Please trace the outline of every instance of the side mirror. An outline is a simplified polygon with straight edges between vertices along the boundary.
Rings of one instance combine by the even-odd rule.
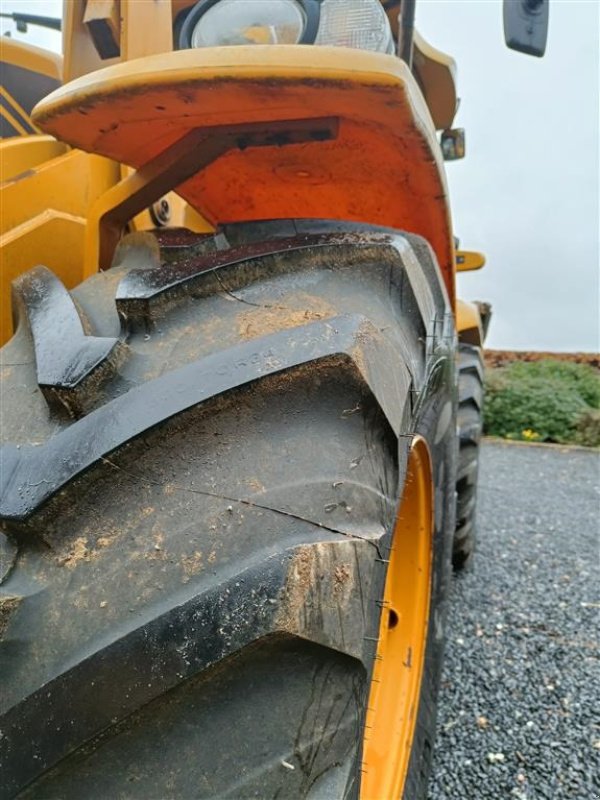
[[[513,50],[542,58],[545,52],[548,32],[549,8],[549,0],[504,0],[503,8],[504,33],[506,45]]]
[[[454,129],[447,129],[442,132],[440,143],[444,161],[451,161],[461,159],[465,157],[465,131],[461,127]]]
[[[486,261],[485,256],[481,253],[474,251],[457,250],[455,255],[456,259],[456,268],[458,272],[467,271],[472,271],[480,269],[485,265]]]

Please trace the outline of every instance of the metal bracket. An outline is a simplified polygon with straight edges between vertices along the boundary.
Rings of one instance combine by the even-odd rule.
[[[88,277],[97,271],[110,268],[118,242],[127,223],[138,214],[232,149],[244,150],[251,147],[278,146],[336,139],[339,123],[337,117],[304,119],[199,128],[190,131],[142,167],[102,195],[91,209],[86,234],[84,276]]]

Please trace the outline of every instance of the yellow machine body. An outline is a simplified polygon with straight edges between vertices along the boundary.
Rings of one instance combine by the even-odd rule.
[[[364,626],[357,635],[359,643],[343,661],[355,660],[368,640],[374,665],[363,733],[360,800],[414,795],[406,787],[417,779],[412,747],[421,735],[421,708],[430,708],[422,685],[430,680],[433,639],[438,641],[437,608],[441,608],[444,581],[441,573],[449,537],[458,519],[446,512],[458,496],[457,508],[467,507],[458,482],[453,487],[457,437],[471,474],[478,463],[472,455],[482,402],[479,401],[481,371],[478,368],[490,310],[455,298],[456,271],[478,269],[486,259],[476,252],[456,251],[439,131],[450,135],[457,105],[454,62],[412,31],[415,4],[403,3],[407,36],[396,36],[401,56],[335,46],[265,44],[173,49],[174,22],[195,0],[65,0],[63,22],[63,59],[15,42],[4,42],[0,57],[6,84],[0,92],[0,119],[4,137],[0,143],[0,346],[11,336],[10,285],[14,282],[15,308],[28,306],[29,334],[22,325],[8,349],[33,342],[38,385],[51,408],[74,419],[72,431],[85,430],[71,459],[89,458],[102,429],[108,428],[106,451],[111,456],[140,433],[159,428],[154,416],[147,428],[134,428],[126,440],[119,440],[123,421],[143,416],[153,404],[164,405],[165,420],[187,412],[206,399],[220,396],[281,369],[276,325],[287,331],[289,318],[306,339],[290,339],[285,346],[293,359],[303,346],[306,360],[292,361],[294,379],[320,360],[328,377],[339,361],[352,379],[347,380],[355,408],[340,405],[335,424],[360,410],[354,424],[358,445],[340,452],[332,478],[358,467],[366,435],[368,457],[363,471],[348,479],[357,504],[382,508],[364,519],[368,537],[321,523],[324,492],[345,485],[318,475],[313,485],[300,480],[274,488],[317,493],[315,523],[310,535],[320,545],[321,532],[351,536],[344,544],[376,545],[369,555],[368,602],[381,609],[378,629],[367,627],[358,549],[353,550],[358,582],[343,588],[351,567],[341,562],[335,569],[336,591],[359,594]],[[142,322],[144,332],[158,328],[150,316],[128,319],[118,292],[116,300],[122,335],[97,336],[76,306],[101,311],[104,295],[92,293],[86,307],[85,291],[108,281],[91,281],[73,296],[67,292],[100,270],[123,264],[115,278],[144,282],[175,275],[161,272],[156,237],[134,235],[120,245],[123,235],[131,231],[167,227],[210,233],[230,223],[274,220],[327,220],[332,229],[326,243],[347,245],[354,268],[357,253],[374,242],[390,250],[392,238],[364,226],[378,226],[415,235],[396,237],[394,262],[377,264],[379,298],[372,289],[373,307],[379,310],[359,323],[349,346],[328,338],[340,320],[350,319],[371,289],[340,308],[305,294],[328,310],[323,319],[305,306],[292,318],[295,300],[290,291],[291,306],[279,304],[281,284],[273,284],[268,303],[247,301],[233,293],[216,274],[218,299],[239,300],[239,314],[265,316],[265,310],[284,312],[281,326],[275,313],[276,324],[260,346],[240,332],[232,366],[214,359],[189,375],[195,391],[206,376],[222,378],[240,368],[243,384],[215,383],[215,394],[190,395],[186,383],[162,384],[163,374],[174,368],[177,350],[188,336],[198,346],[213,335],[215,351],[205,358],[221,359],[222,333],[229,322],[221,307],[214,315],[223,328],[207,335],[200,310],[188,308],[195,324],[176,330],[175,345],[162,338],[154,354],[161,377],[145,373],[151,360],[146,349],[127,365],[130,372],[118,372],[128,355],[134,352],[133,331]],[[311,513],[306,517],[261,504],[260,493],[270,491],[257,478],[259,502],[229,496],[215,484],[215,492],[191,491],[218,501],[236,502],[250,515],[259,508],[313,527]],[[370,360],[361,340],[385,342],[381,363],[373,361],[382,393],[362,362]],[[127,265],[120,259],[134,240],[153,248],[152,270],[137,270],[149,266],[144,246]],[[296,603],[305,618],[308,608],[321,609],[321,577],[313,576],[318,601],[307,594]],[[219,248],[226,236],[209,237],[209,255],[196,274],[213,278],[213,248]],[[467,365],[467,385],[461,389],[461,349],[456,347],[455,330],[463,352],[477,346]],[[471,426],[463,437],[456,416],[457,399],[470,413]],[[45,299],[38,280],[56,292],[41,324],[39,310]],[[55,357],[74,340],[72,361],[83,365],[74,378],[70,362]],[[384,2],[393,33],[397,35],[399,2]],[[368,237],[346,233],[351,226],[332,225],[331,220],[362,223]],[[96,461],[115,467],[103,454],[82,463],[75,476],[95,467]],[[15,403],[17,421],[45,416]],[[323,274],[336,266],[334,248],[323,251]],[[148,378],[140,406],[109,405],[139,397],[138,391]],[[398,515],[387,540],[374,533]],[[312,345],[321,338],[331,348],[325,359]],[[381,438],[381,462],[376,464],[370,442]],[[109,391],[109,382],[116,377],[108,404],[91,393]],[[325,512],[353,508],[343,501],[324,506]],[[41,768],[51,770],[60,753],[52,751]],[[260,552],[265,549],[263,520],[257,522]],[[343,613],[337,600],[341,643],[345,647]],[[208,460],[211,482],[222,452]],[[407,451],[391,442],[397,436],[411,441]],[[185,395],[187,405],[169,406],[172,396]],[[359,482],[375,468],[373,489]],[[70,757],[77,739],[65,738],[65,755]],[[296,638],[296,628],[286,624],[275,629]],[[40,352],[55,368],[42,374]],[[138,600],[154,604],[143,583]],[[240,274],[250,269],[242,258],[226,266],[240,266]],[[334,450],[347,428],[335,428]],[[353,683],[351,693],[358,706],[360,683]],[[168,553],[179,534],[167,533]],[[237,551],[222,558],[229,570]],[[301,233],[294,239],[298,251],[305,249]],[[55,326],[55,307],[67,308]],[[188,252],[201,252],[194,236]],[[254,441],[265,435],[258,421]],[[382,332],[398,324],[392,339]],[[179,263],[187,266],[196,257],[187,255]],[[94,388],[87,396],[88,379],[93,374]],[[363,522],[343,521],[363,531]],[[384,28],[388,28],[381,10],[375,7]],[[387,567],[378,573],[371,559]],[[261,226],[244,227],[252,236]],[[281,451],[279,434],[272,452]],[[319,739],[321,722],[312,724]],[[189,364],[176,371],[187,376]],[[156,696],[144,695],[145,706]],[[196,637],[194,626],[184,636]],[[249,331],[247,317],[240,330]],[[63,338],[51,338],[55,328]]]
[[[413,231],[427,239],[436,253],[449,293],[453,295],[453,250],[445,180],[433,124],[421,94],[406,65],[395,57],[359,51],[353,53],[350,65],[346,49],[297,46],[249,46],[182,51],[135,60],[84,76],[56,91],[37,106],[35,117],[38,126],[74,146],[144,170],[186,134],[198,130],[200,141],[223,137],[245,125],[263,125],[266,131],[279,125],[282,135],[260,146],[232,147],[178,187],[179,194],[214,226],[224,222],[284,218],[331,218],[365,222]],[[307,140],[281,145],[298,126],[307,127]],[[329,120],[336,132],[324,139],[318,135],[324,120]]]
[[[2,314],[1,341],[11,334],[7,308],[10,281],[39,262],[48,265],[70,288],[98,269],[109,266],[114,243],[123,230],[155,227],[147,209],[163,197],[169,196],[169,224],[206,232],[225,222],[292,217],[334,218],[388,226],[417,233],[427,239],[434,250],[450,297],[454,302],[455,255],[444,170],[435,131],[451,126],[457,104],[454,61],[415,35],[413,72],[396,56],[342,48],[299,45],[210,48],[172,52],[172,21],[192,0],[159,0],[149,5],[130,0],[72,0],[66,4],[63,22],[64,60],[19,43],[7,42],[2,48],[2,65],[37,72],[56,89],[29,114],[27,134],[0,142],[0,202],[4,211],[0,239]],[[200,137],[196,143],[207,152],[194,173],[177,161],[172,145],[194,132]],[[102,59],[97,47],[98,31],[113,38],[119,56]],[[249,146],[239,147],[239,137],[249,125]],[[281,132],[270,143],[265,137],[269,127]],[[215,143],[225,138],[230,144],[220,150]],[[394,28],[393,8],[387,12]]]
[[[84,251],[87,217],[92,203],[119,179],[119,165],[104,158],[68,148],[63,144],[47,136],[32,136],[4,141],[0,147],[2,162],[2,183],[0,187],[0,207],[2,211],[0,222],[0,344],[7,340],[13,331],[10,310],[10,283],[20,274],[39,264],[47,266],[71,289],[82,280],[82,258]]]
[[[31,110],[38,101],[59,86],[62,82],[62,58],[39,48],[19,42],[15,42],[6,37],[0,37],[0,44],[0,137],[5,138],[16,136],[25,136],[39,132],[31,120]]]

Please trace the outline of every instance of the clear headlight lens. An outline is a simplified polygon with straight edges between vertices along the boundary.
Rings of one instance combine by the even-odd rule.
[[[232,45],[265,44],[295,44],[300,41],[306,25],[306,17],[301,5],[294,0],[220,0],[203,14],[194,28],[191,37],[191,47],[206,47]]]
[[[379,0],[323,0],[321,7],[319,27],[315,44],[339,46],[389,53],[394,53],[394,43],[389,21]]]

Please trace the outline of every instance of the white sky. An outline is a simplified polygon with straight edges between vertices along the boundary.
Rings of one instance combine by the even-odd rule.
[[[458,90],[462,101],[455,125],[467,128],[467,158],[447,165],[455,229],[463,248],[485,251],[488,261],[483,271],[459,276],[459,292],[464,298],[490,300],[495,308],[488,345],[497,348],[567,351],[600,349],[599,220],[599,142],[600,4],[595,0],[551,0],[549,40],[545,58],[537,59],[509,51],[503,43],[501,0],[417,0],[417,28],[432,45],[451,54],[458,63]],[[60,16],[61,0],[0,0],[0,10]],[[60,34],[31,27],[25,39],[40,46],[60,51]],[[14,27],[3,20],[0,32]]]

